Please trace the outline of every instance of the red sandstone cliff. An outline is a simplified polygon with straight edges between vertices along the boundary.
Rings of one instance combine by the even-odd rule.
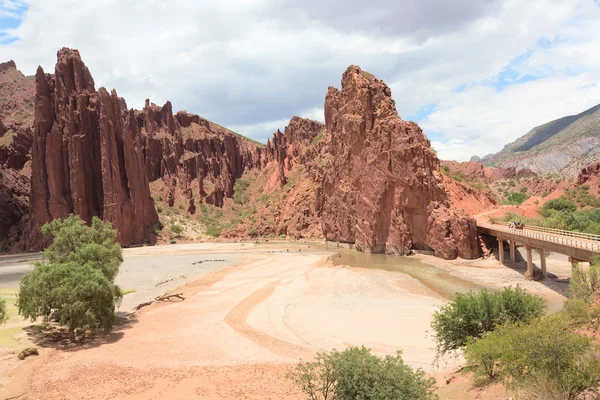
[[[36,74],[35,119],[33,136],[30,211],[24,222],[24,232],[17,249],[27,251],[41,250],[47,242],[38,229],[45,223],[56,218],[64,218],[70,213],[78,214],[88,222],[95,215],[111,223],[118,231],[118,238],[121,243],[127,245],[154,241],[153,226],[159,221],[150,192],[141,149],[140,135],[133,111],[126,112],[122,108],[124,101],[113,92],[109,94],[104,88],[95,90],[92,76],[81,60],[78,51],[64,48],[57,53],[58,59],[54,75],[45,74],[40,66]]]
[[[29,165],[32,136],[33,114],[33,101],[35,89],[35,83],[33,77],[25,77],[17,68],[13,61],[0,63],[0,252],[8,250],[19,238],[19,230],[17,226],[22,217],[28,212],[29,175],[30,171]]]
[[[352,65],[343,74],[341,91],[330,86],[325,102],[325,116],[329,142],[328,153],[331,158],[330,166],[324,175],[319,194],[322,216],[323,233],[327,239],[352,243],[364,251],[406,254],[412,249],[433,249],[438,256],[446,258],[473,258],[479,255],[475,221],[462,212],[452,208],[442,182],[439,162],[426,137],[417,125],[399,118],[389,87],[384,82]]]

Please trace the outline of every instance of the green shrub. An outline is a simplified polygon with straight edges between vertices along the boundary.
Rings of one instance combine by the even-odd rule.
[[[528,321],[543,314],[545,308],[544,301],[541,297],[528,294],[521,287],[512,288],[508,287],[501,291],[493,292],[484,289],[476,293],[458,294],[452,301],[447,303],[434,313],[431,325],[434,331],[434,336],[437,346],[438,356],[442,355],[465,346],[470,338],[479,338],[486,332],[493,330],[497,325],[501,325],[509,321]]]
[[[172,239],[172,241],[171,239],[169,243],[172,244],[176,244],[177,243],[176,240]]]
[[[162,206],[158,205],[157,204],[156,209],[158,213],[163,213],[164,209]]]
[[[223,230],[219,227],[213,226],[208,226],[205,232],[206,234],[210,236],[217,237],[221,235],[222,231]]]
[[[492,332],[488,332],[480,339],[470,341],[465,350],[465,357],[471,365],[476,365],[481,376],[486,369],[483,365],[490,366],[490,358],[495,358],[495,371],[507,385],[518,390],[529,392],[541,382],[546,382],[552,392],[562,393],[564,399],[573,399],[584,390],[598,385],[600,378],[600,358],[590,339],[582,335],[571,332],[570,320],[559,314],[533,320],[529,323],[508,323],[498,327]]]
[[[176,224],[172,224],[169,229],[171,233],[175,235],[175,237],[177,237],[181,235],[183,231],[183,229],[180,225]]]
[[[394,356],[379,357],[372,354],[370,350],[365,348],[351,347],[341,352],[318,353],[314,361],[300,363],[288,376],[294,383],[298,385],[309,399],[314,400],[334,399],[339,400],[353,400],[357,399],[384,400],[392,399],[405,400],[421,400],[438,399],[433,392],[435,380],[431,378],[426,378],[424,372],[419,369],[415,371],[404,363],[400,351]]]
[[[258,235],[258,231],[254,228],[251,228],[248,232],[248,234],[249,236],[254,238],[255,237]]]
[[[241,178],[236,181],[234,185],[234,189],[233,200],[235,204],[246,204],[249,200],[248,196],[245,192],[250,184],[251,183],[247,180]]]
[[[523,203],[527,198],[527,196],[523,193],[512,192],[507,198],[507,203],[517,205]]]
[[[588,268],[580,266],[575,266],[572,271],[572,275],[570,280],[569,291],[570,297],[574,299],[590,300],[598,284],[599,280],[600,266],[596,256]]]
[[[543,205],[542,209],[549,209],[557,211],[573,212],[578,208],[574,202],[563,197],[559,197],[561,198],[554,199],[547,202]]]
[[[6,302],[4,299],[0,298],[0,325],[2,325],[8,318],[8,316],[6,308]]]

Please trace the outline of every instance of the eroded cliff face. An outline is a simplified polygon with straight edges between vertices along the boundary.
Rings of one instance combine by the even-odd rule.
[[[119,98],[114,90],[110,94],[103,87],[96,91],[93,78],[81,59],[78,51],[65,48],[59,51],[54,75],[47,74],[39,67],[36,74],[35,119],[33,136],[30,205],[29,215],[25,218],[23,235],[17,247],[21,251],[33,251],[42,249],[48,241],[40,234],[40,226],[54,218],[63,218],[74,212],[89,222],[94,215],[112,223],[118,231],[118,240],[125,245],[154,241],[153,226],[159,221],[150,192],[142,152],[140,134],[133,111],[126,112],[123,99]]]
[[[479,255],[475,221],[462,212],[451,208],[439,171],[440,164],[426,137],[417,125],[399,119],[389,86],[354,65],[344,72],[341,90],[330,87],[325,100],[325,116],[328,138],[329,164],[323,177],[319,192],[323,233],[328,240],[353,243],[363,251],[407,254],[412,249],[433,249],[438,256],[446,258],[473,258]]]
[[[172,106],[169,101],[161,108],[147,101],[143,110],[135,113],[137,124],[140,129],[146,171],[150,181],[162,180],[168,205],[172,206],[182,199],[186,202],[188,212],[193,214],[198,203],[204,202],[221,207],[225,197],[232,197],[235,182],[247,169],[260,168],[263,163],[262,148],[230,131],[196,115],[182,112],[173,115]]]
[[[32,134],[35,83],[33,77],[26,77],[18,70],[14,61],[0,63],[0,252],[8,250],[19,238],[20,231],[17,226],[22,217],[28,212],[28,203],[30,164],[30,154]]]

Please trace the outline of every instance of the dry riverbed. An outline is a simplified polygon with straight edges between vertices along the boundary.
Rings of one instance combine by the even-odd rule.
[[[48,344],[40,348],[40,356],[17,362],[10,368],[0,369],[7,383],[2,394],[3,398],[36,399],[82,398],[91,399],[153,399],[198,397],[205,399],[299,399],[303,397],[284,377],[294,363],[312,358],[316,352],[363,344],[381,355],[401,350],[408,364],[425,369],[439,378],[442,398],[474,398],[483,394],[457,375],[455,382],[447,385],[446,378],[460,365],[461,359],[453,359],[438,367],[434,366],[434,346],[429,330],[431,315],[453,290],[464,291],[483,286],[495,288],[518,283],[554,302],[563,301],[555,290],[541,283],[526,282],[518,270],[495,265],[493,260],[448,262],[425,256],[406,258],[369,258],[349,263],[357,266],[336,265],[353,251],[332,249],[300,243],[240,244],[196,244],[129,249],[117,280],[122,287],[137,290],[127,296],[120,310],[125,311],[168,290],[185,293],[186,301],[155,303],[137,312],[108,336],[90,340],[83,345],[62,347]],[[485,398],[505,398],[506,393],[497,387],[487,390]],[[372,262],[388,264],[386,268],[362,268]],[[29,340],[23,333],[20,344]]]

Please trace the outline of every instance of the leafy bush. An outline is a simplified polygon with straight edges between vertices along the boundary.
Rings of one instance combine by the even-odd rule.
[[[549,210],[547,209],[558,211],[570,212],[574,212],[577,208],[576,204],[572,201],[561,197],[560,198],[554,199],[547,202],[543,205],[542,209]]]
[[[318,353],[314,361],[301,363],[289,374],[289,378],[293,380],[311,400],[324,400],[328,399],[347,400],[363,399],[380,400],[394,399],[403,400],[425,400],[438,398],[433,392],[435,380],[431,378],[426,378],[424,372],[419,369],[414,371],[404,363],[400,351],[395,355],[382,358],[372,354],[370,350],[364,347],[351,347],[341,352]]]
[[[114,309],[122,296],[119,288],[113,283],[123,259],[121,248],[116,239],[116,232],[108,222],[102,222],[97,216],[92,219],[90,228],[77,216],[72,214],[67,219],[55,220],[43,226],[41,230],[44,235],[53,237],[53,242],[43,253],[42,260],[34,264],[34,271],[24,276],[21,281],[18,304],[19,314],[33,321],[41,317],[47,322],[52,314],[62,324],[68,323],[69,339],[75,340],[75,329],[87,326],[91,328],[101,327],[108,331],[112,326],[115,318]]]
[[[258,231],[254,228],[251,228],[248,233],[249,236],[252,237],[256,237],[258,235]]]
[[[600,280],[600,267],[597,256],[594,261],[590,264],[589,269],[581,266],[577,266],[573,268],[569,288],[570,298],[586,300],[590,300]]]
[[[222,232],[221,228],[214,226],[210,226],[206,229],[205,233],[210,236],[216,237],[220,236]]]
[[[234,203],[239,204],[246,204],[249,200],[248,196],[245,192],[250,184],[251,183],[247,180],[240,178],[235,182],[234,189],[233,199]]]
[[[522,203],[527,199],[527,195],[523,193],[512,192],[507,198],[507,203],[517,205]]]
[[[183,230],[183,229],[180,225],[176,224],[172,224],[169,229],[172,234],[174,234],[174,237],[178,237],[182,234]]]
[[[176,240],[172,239],[172,241],[171,239],[169,243],[172,244],[176,244],[177,243]]]
[[[2,325],[8,318],[7,312],[6,309],[6,302],[4,299],[0,298],[0,325]]]
[[[480,375],[487,374],[494,368],[493,374],[498,374],[508,386],[527,392],[533,387],[539,387],[539,382],[546,382],[549,391],[561,393],[564,399],[572,399],[587,388],[596,387],[600,380],[600,358],[590,339],[571,331],[569,320],[559,313],[554,315],[533,320],[529,323],[508,323],[498,327],[492,332],[486,333],[481,339],[471,340],[465,349],[465,357],[471,365],[477,366],[476,373]],[[495,362],[494,367],[490,367],[492,358]]]
[[[498,292],[490,292],[486,288],[476,293],[458,294],[451,302],[447,303],[434,313],[431,325],[434,331],[434,336],[437,346],[438,355],[443,355],[449,352],[465,346],[470,338],[479,338],[486,332],[493,330],[496,326],[511,321],[528,321],[543,314],[545,308],[544,301],[541,297],[528,294],[518,286],[514,288],[508,287]]]
[[[164,209],[162,206],[158,205],[157,204],[156,209],[158,213],[163,213]]]

